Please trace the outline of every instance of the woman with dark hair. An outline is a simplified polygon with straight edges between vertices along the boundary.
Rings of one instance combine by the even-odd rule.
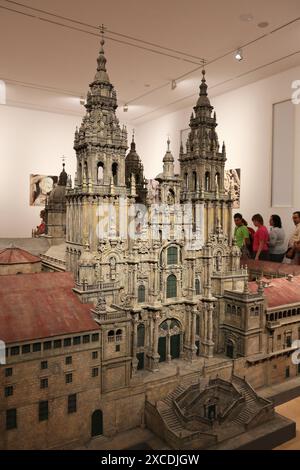
[[[253,246],[253,258],[256,260],[269,260],[269,234],[267,229],[264,225],[263,217],[259,214],[255,214],[252,218],[252,222],[257,229],[254,235]]]
[[[270,236],[269,247],[270,257],[270,261],[277,262],[282,262],[286,251],[285,246],[285,234],[282,225],[280,216],[274,214],[270,216],[269,225],[270,223],[270,229],[269,238]]]

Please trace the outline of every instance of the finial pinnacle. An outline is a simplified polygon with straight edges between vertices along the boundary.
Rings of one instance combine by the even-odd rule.
[[[168,134],[167,145],[168,148],[167,149],[168,153],[170,150],[170,137]]]
[[[132,132],[132,143],[135,143],[135,129],[133,129]]]

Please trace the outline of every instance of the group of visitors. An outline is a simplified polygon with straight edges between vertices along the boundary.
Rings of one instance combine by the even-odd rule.
[[[269,222],[270,229],[268,230],[264,223],[263,217],[259,214],[253,215],[252,220],[253,224],[256,229],[250,228],[240,212],[234,215],[235,228],[234,235],[237,245],[241,250],[243,256],[252,258],[256,260],[267,260],[275,262],[281,262],[284,260],[296,264],[300,264],[300,211],[295,211],[292,216],[295,228],[289,239],[287,245],[285,239],[285,235],[280,216],[275,214],[271,215]]]

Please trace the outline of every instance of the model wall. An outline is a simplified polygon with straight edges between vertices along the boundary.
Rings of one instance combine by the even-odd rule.
[[[297,178],[300,173],[300,104],[295,106],[295,134],[294,201],[293,207],[271,207],[272,124],[272,104],[291,98],[292,91],[291,86],[293,80],[300,80],[300,66],[275,75],[227,93],[211,98],[211,104],[215,107],[218,125],[217,129],[220,145],[225,139],[227,154],[226,168],[241,168],[241,206],[239,210],[250,223],[253,213],[260,212],[268,223],[270,213],[277,213],[282,217],[285,229],[289,233],[293,228],[291,214],[293,210],[300,210],[300,185]],[[144,162],[146,177],[153,177],[161,171],[161,161],[165,153],[167,136],[171,137],[171,149],[175,158],[178,158],[180,139],[180,130],[188,127],[189,120],[192,109],[188,108],[169,114],[140,126],[136,130],[137,149]],[[209,87],[209,67],[207,71],[207,82]],[[195,94],[195,104],[197,99]]]

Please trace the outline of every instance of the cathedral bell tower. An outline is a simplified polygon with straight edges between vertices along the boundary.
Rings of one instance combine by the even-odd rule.
[[[127,147],[127,131],[125,127],[120,127],[119,121],[116,115],[117,101],[116,91],[110,81],[106,68],[106,58],[104,54],[103,30],[100,49],[97,61],[97,68],[94,80],[90,83],[85,106],[86,112],[79,129],[75,131],[74,149],[76,153],[77,167],[74,184],[74,188],[67,191],[67,224],[66,240],[67,244],[67,269],[73,272],[76,280],[80,280],[81,256],[87,257],[87,250],[97,258],[99,243],[110,238],[118,239],[121,231],[119,225],[121,211],[126,212],[125,206],[134,202],[134,198],[126,187],[125,178],[125,158]],[[99,283],[96,278],[94,284]]]
[[[231,242],[231,234],[232,202],[229,196],[225,194],[224,187],[224,174],[226,158],[226,152],[224,142],[221,151],[216,130],[217,125],[215,112],[212,116],[213,107],[210,103],[207,92],[207,85],[205,77],[205,70],[203,70],[199,96],[198,100],[190,119],[190,130],[186,144],[186,153],[181,143],[179,159],[181,177],[183,182],[181,196],[182,203],[192,203],[193,225],[196,225],[196,218],[202,218],[200,222],[203,226],[204,241],[207,241],[211,233],[215,233],[220,222],[224,232]]]

